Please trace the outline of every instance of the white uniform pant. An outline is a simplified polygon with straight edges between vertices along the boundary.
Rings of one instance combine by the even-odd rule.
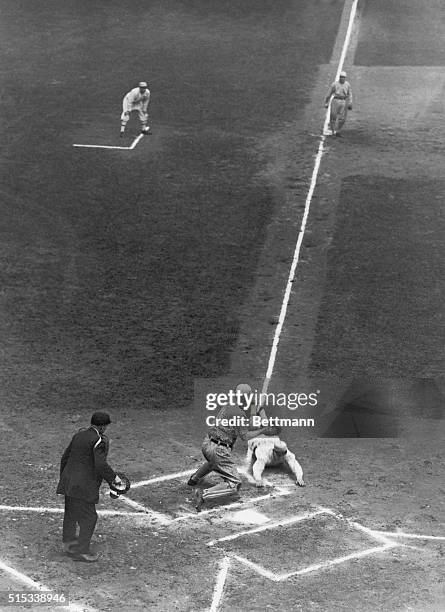
[[[330,121],[331,127],[333,131],[341,131],[345,123],[347,117],[348,109],[347,101],[342,99],[333,98],[331,101],[330,114]]]
[[[128,111],[123,111],[121,117],[121,124],[124,128],[128,122],[130,118],[130,113],[134,111],[138,112],[139,119],[141,123],[143,128],[146,127],[148,119],[148,113],[139,106],[134,106],[127,110]]]

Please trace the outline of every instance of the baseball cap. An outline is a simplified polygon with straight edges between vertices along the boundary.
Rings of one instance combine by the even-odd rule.
[[[141,87],[148,87],[147,82],[139,82],[138,86]]]
[[[347,73],[345,71],[341,71],[340,73],[340,77],[346,77],[347,75]]]
[[[104,425],[108,425],[112,422],[111,421],[109,414],[105,412],[98,411],[93,414],[91,418],[91,424],[99,426]]]
[[[250,394],[252,391],[251,386],[245,383],[241,383],[237,385],[236,390],[236,391],[241,393],[242,394]]]

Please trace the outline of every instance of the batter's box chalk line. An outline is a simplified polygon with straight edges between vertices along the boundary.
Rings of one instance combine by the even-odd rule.
[[[226,580],[232,563],[236,561],[262,577],[278,583],[294,577],[300,577],[331,568],[349,561],[356,560],[372,555],[385,552],[402,545],[390,538],[388,532],[379,532],[365,527],[354,521],[345,518],[340,514],[328,508],[318,507],[316,510],[293,516],[264,525],[216,539],[208,542],[207,546],[219,549],[225,555],[220,562],[211,603],[210,612],[217,612],[220,608],[224,593]],[[322,515],[329,515],[364,533],[378,542],[377,546],[370,547],[356,552],[330,559],[325,559],[319,563],[315,563],[302,568],[285,573],[274,572],[249,559],[234,552],[229,552],[222,547],[223,542],[232,541],[246,535],[254,534],[273,529],[306,521]]]
[[[403,538],[412,539],[420,539],[436,541],[445,541],[445,537],[416,534],[407,534],[403,532],[392,532],[370,529],[351,519],[346,518],[341,514],[331,509],[320,506],[314,511],[292,516],[256,527],[225,536],[208,542],[207,546],[219,549],[225,556],[226,564],[230,565],[230,561],[237,561],[260,575],[275,582],[285,581],[292,577],[301,576],[328,569],[352,560],[357,560],[372,555],[388,551],[395,548],[408,546],[398,541]],[[363,533],[371,539],[375,540],[378,545],[374,546],[331,559],[325,559],[319,563],[315,563],[299,569],[284,573],[274,572],[239,554],[225,550],[223,546],[224,542],[234,541],[241,537],[256,534],[262,532],[303,522],[322,515],[331,516],[346,525]]]
[[[272,491],[259,496],[204,510],[199,513],[192,512],[173,517],[155,510],[132,499],[126,495],[117,498],[123,504],[133,509],[127,511],[115,509],[98,509],[98,514],[102,516],[134,519],[135,517],[144,518],[155,523],[165,526],[177,522],[198,519],[209,514],[221,512],[242,506],[248,507],[264,500],[278,498],[292,494],[291,490],[267,481],[266,484],[274,487]],[[63,507],[7,505],[3,503],[0,507],[0,512],[48,514],[60,514],[64,512]],[[182,472],[167,474],[132,484],[132,489],[148,486],[152,484],[186,477],[192,475],[196,470],[187,470]],[[245,468],[239,468],[241,473],[246,473]]]
[[[266,480],[267,485],[273,487],[272,491],[252,498],[248,498],[223,505],[217,506],[203,510],[199,513],[195,512],[191,512],[174,517],[155,511],[150,508],[132,500],[127,496],[122,496],[118,499],[148,515],[155,521],[163,525],[168,525],[183,521],[195,521],[211,514],[221,513],[234,508],[245,507],[267,500],[287,496],[292,494],[291,490]],[[183,479],[193,474],[197,470],[187,470],[185,471],[154,477],[150,479],[137,482],[132,485],[132,489],[136,489],[158,483],[176,479]],[[244,467],[240,467],[239,471],[248,478],[248,470]]]

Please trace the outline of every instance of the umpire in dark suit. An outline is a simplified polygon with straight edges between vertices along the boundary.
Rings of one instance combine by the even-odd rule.
[[[99,489],[103,480],[119,489],[125,487],[120,478],[107,462],[109,443],[108,439],[104,434],[107,427],[111,422],[109,414],[102,412],[95,412],[91,418],[91,424],[89,428],[80,430],[74,436],[62,456],[60,468],[60,478],[57,488],[57,494],[65,495],[65,510],[63,524],[63,544],[65,552],[78,561],[92,562],[97,561],[98,555],[90,552],[90,543],[97,521],[96,505],[99,500]],[[76,530],[79,525],[79,534],[76,538]]]

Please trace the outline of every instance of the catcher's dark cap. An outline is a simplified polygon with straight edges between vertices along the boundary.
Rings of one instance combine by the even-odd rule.
[[[111,421],[109,414],[104,412],[96,412],[92,415],[91,420],[91,424],[99,426],[104,425],[108,425],[112,422]]]

